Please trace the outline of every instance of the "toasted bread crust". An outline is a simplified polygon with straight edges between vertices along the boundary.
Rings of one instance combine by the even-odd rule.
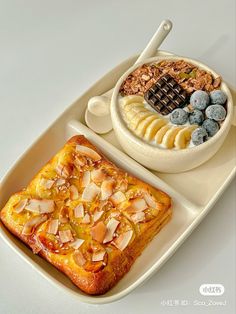
[[[7,203],[0,213],[0,217],[5,226],[16,236],[31,248],[33,252],[37,253],[69,277],[75,285],[88,294],[95,295],[103,294],[113,287],[129,270],[133,263],[152,239],[170,219],[172,214],[170,197],[165,193],[156,189],[118,168],[105,158],[102,153],[83,136],[79,135],[71,138],[60,152],[48,162],[34,178],[30,183],[26,189],[13,195]],[[106,251],[108,257],[106,264],[96,271],[89,271],[75,262],[73,250],[69,249],[67,253],[55,252],[39,243],[39,235],[42,234],[47,226],[47,221],[36,227],[30,235],[24,235],[22,231],[25,224],[31,215],[25,209],[23,213],[16,214],[13,209],[19,201],[24,198],[43,198],[52,199],[56,202],[65,202],[62,196],[54,191],[50,194],[47,190],[42,192],[38,187],[42,176],[50,174],[50,178],[55,177],[55,165],[57,165],[59,160],[67,164],[66,158],[68,152],[74,151],[76,145],[82,145],[90,148],[101,156],[99,162],[99,166],[109,170],[115,180],[115,184],[119,184],[123,177],[127,179],[129,183],[128,187],[135,189],[135,193],[145,190],[150,191],[157,202],[159,207],[158,211],[155,216],[148,220],[136,223],[130,220],[129,216],[123,216],[123,211],[119,209],[121,217],[119,222],[133,230],[133,236],[128,245],[122,251],[110,243],[101,245]],[[91,242],[90,229],[96,222],[91,223],[91,226],[84,225],[79,221],[79,229],[73,230],[73,234],[78,233],[84,235],[85,242]],[[113,205],[112,209],[104,212],[105,218],[101,219],[106,221],[106,215],[118,212],[118,207]],[[58,218],[57,210],[53,213],[47,213],[48,220]],[[91,262],[92,267],[97,264]],[[94,202],[91,202],[90,210]],[[93,212],[89,212],[92,218]],[[80,188],[80,182],[77,187]],[[72,209],[68,207],[69,212]],[[93,167],[97,167],[96,163]],[[147,216],[151,214],[145,214]]]

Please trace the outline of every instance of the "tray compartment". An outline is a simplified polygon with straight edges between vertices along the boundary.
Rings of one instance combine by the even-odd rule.
[[[147,279],[162,266],[165,261],[170,257],[188,234],[187,230],[192,228],[195,219],[198,217],[199,209],[173,189],[164,182],[130,158],[97,135],[80,122],[73,120],[67,124],[65,131],[61,129],[57,131],[64,135],[65,140],[76,134],[83,134],[100,148],[104,153],[107,156],[119,166],[130,172],[145,181],[165,191],[173,197],[173,216],[171,220],[159,233],[148,246],[134,264],[129,273],[111,290],[103,296],[87,296],[71,283],[69,279],[50,264],[38,256],[33,254],[21,241],[16,238],[1,224],[0,234],[4,239],[14,250],[19,255],[36,270],[40,272],[44,277],[57,286],[67,290],[81,299],[89,303],[107,303],[120,298],[130,292],[136,287]],[[43,153],[51,141],[56,138],[58,132],[47,133],[37,142],[36,148],[34,144],[27,154],[25,154],[14,170],[14,178],[16,173],[18,179],[22,181],[20,175],[23,167],[29,160],[33,160]],[[55,153],[54,149],[57,150],[62,144],[60,140],[54,142],[49,151],[44,156],[45,161]],[[23,180],[27,181],[31,178],[35,169],[30,168],[29,175]],[[6,183],[11,184],[12,173]],[[9,192],[12,186],[8,186]],[[42,166],[38,164],[33,167]]]
[[[160,173],[155,171],[149,170],[155,175],[164,181],[168,185],[177,191],[196,206],[202,208],[208,205],[212,198],[214,198],[217,191],[226,184],[229,176],[234,176],[236,167],[236,150],[235,146],[236,140],[236,127],[232,126],[228,135],[224,143],[219,151],[209,161],[198,167],[189,171],[183,173],[175,174]],[[108,142],[111,143],[119,149],[122,150],[122,149],[113,131],[109,132],[109,133],[101,136]]]

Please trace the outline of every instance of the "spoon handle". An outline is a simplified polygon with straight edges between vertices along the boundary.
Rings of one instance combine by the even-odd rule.
[[[139,63],[148,58],[155,56],[157,50],[164,40],[171,30],[172,28],[172,22],[169,20],[167,19],[162,21],[157,30],[149,42],[136,61],[135,64]],[[103,96],[108,96],[106,97],[111,98],[113,90],[112,88],[111,90],[110,90],[103,94]]]
[[[157,50],[164,40],[172,28],[172,22],[169,20],[163,20],[155,33],[151,39],[146,47],[140,55],[138,59],[136,60],[135,64],[136,64],[143,61],[144,60],[155,55]]]

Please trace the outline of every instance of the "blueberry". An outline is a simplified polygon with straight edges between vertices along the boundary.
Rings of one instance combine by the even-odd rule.
[[[209,105],[211,106],[207,107],[206,111],[205,111],[207,118],[212,119],[216,121],[223,121],[225,119],[226,115],[226,111],[224,107],[220,105]]]
[[[190,124],[196,124],[201,125],[204,120],[204,114],[202,113],[203,112],[197,109],[195,109],[191,114],[190,112],[189,119]]]
[[[215,90],[210,93],[210,95],[211,103],[213,104],[224,105],[227,99],[227,97],[225,93],[223,91],[219,90]]]
[[[190,103],[194,109],[204,110],[208,105],[210,101],[210,100],[209,96],[207,92],[201,90],[197,90],[191,95],[190,99]]]
[[[170,115],[170,120],[173,124],[182,125],[186,123],[188,119],[188,113],[184,110],[180,108],[176,108],[178,109],[173,110],[171,114]]]
[[[192,132],[191,138],[194,145],[199,145],[205,142],[208,138],[207,132],[206,132],[205,128],[200,127],[196,129]]]
[[[219,124],[215,121],[210,119],[207,119],[203,122],[202,127],[205,128],[208,134],[208,136],[212,136],[211,137],[215,135],[218,131],[220,127],[219,128]]]

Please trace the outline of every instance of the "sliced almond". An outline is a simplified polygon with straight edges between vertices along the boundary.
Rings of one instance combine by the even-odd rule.
[[[95,161],[97,161],[101,159],[101,156],[94,150],[86,146],[80,145],[76,145],[76,151],[82,155],[83,155],[90,158]]]
[[[82,200],[89,202],[92,202],[96,196],[100,193],[101,190],[100,189],[96,184],[92,182],[93,183],[91,183],[85,187],[85,188],[82,194]]]
[[[34,213],[39,213],[41,214],[46,213],[50,213],[54,211],[54,201],[52,200],[44,199],[40,200],[36,199],[30,199],[28,203],[25,207],[25,209]]]
[[[47,231],[48,233],[56,235],[58,230],[59,222],[59,220],[58,219],[54,219],[49,222]]]
[[[126,192],[128,188],[128,180],[127,179],[123,179],[118,183],[119,185],[119,186],[118,190],[122,192]]]
[[[120,222],[121,221],[116,220],[115,218],[111,218],[108,223],[106,227],[107,228],[106,231],[105,237],[103,241],[103,243],[106,243],[112,241],[112,240],[114,236],[114,234]]]
[[[102,200],[106,200],[112,195],[113,189],[115,182],[113,179],[106,179],[108,180],[104,180],[101,185],[101,195],[100,199]]]
[[[89,224],[90,222],[90,215],[87,213],[86,213],[81,222],[81,223],[85,224]]]
[[[128,231],[122,234],[113,241],[112,244],[114,244],[119,250],[123,251],[128,245],[132,237],[133,233],[133,231],[132,230],[128,230]]]
[[[128,209],[130,211],[138,212],[143,211],[148,208],[148,206],[145,200],[141,198],[137,198],[133,200],[132,199],[131,204]]]
[[[83,255],[79,250],[76,250],[73,257],[74,257],[74,259],[77,265],[81,267],[82,266],[86,263],[86,260]]]
[[[71,174],[71,170],[69,166],[61,164],[62,163],[59,163],[56,168],[56,172],[57,172],[59,176],[66,178],[68,178]]]
[[[95,222],[99,220],[102,216],[104,212],[103,210],[99,211],[95,211],[93,215],[93,221]]]
[[[80,167],[84,167],[82,166],[86,165],[86,161],[85,157],[81,156],[76,156],[74,161],[75,165],[79,168]]]
[[[149,207],[153,208],[157,208],[157,203],[149,193],[145,193],[144,196],[144,198]]]
[[[74,214],[75,218],[83,218],[84,216],[84,208],[83,204],[81,204],[77,205],[74,209]]]
[[[59,231],[59,236],[60,240],[62,243],[66,243],[73,240],[73,236],[71,231],[72,230],[69,229],[65,230]]]
[[[106,253],[105,249],[104,251],[94,252],[92,256],[92,261],[94,262],[101,261],[103,260]]]
[[[43,178],[41,178],[40,183],[40,185],[44,187],[46,189],[51,189],[54,183],[55,183],[54,180],[47,179]]]
[[[100,168],[99,169],[95,169],[91,171],[91,178],[93,182],[98,183],[99,183],[106,179],[107,175],[104,169]]]
[[[71,185],[70,188],[70,196],[71,200],[77,200],[79,197],[79,195],[77,187],[75,185]]]
[[[65,184],[66,182],[67,181],[63,178],[59,178],[55,181],[55,185],[57,186],[61,186]]]
[[[28,199],[23,199],[19,201],[14,208],[14,211],[19,214],[20,213],[24,210],[25,206],[27,205]]]
[[[95,226],[91,228],[91,234],[92,238],[100,243],[102,243],[105,237],[106,231],[106,226],[103,221],[99,221],[101,222],[98,222]]]
[[[86,187],[90,182],[90,171],[85,171],[83,174],[81,184],[82,187]]]
[[[143,221],[145,218],[145,213],[141,211],[142,212],[137,212],[131,215],[131,220],[135,223],[137,223]]]
[[[83,244],[85,240],[84,239],[76,238],[74,242],[73,240],[73,242],[69,244],[72,248],[76,249],[80,249],[78,248]]]
[[[124,193],[120,191],[118,191],[114,193],[110,198],[110,199],[114,205],[117,205],[121,203],[126,200],[126,197]]]
[[[38,216],[35,216],[29,219],[24,226],[22,232],[23,235],[30,235],[32,234],[34,229],[39,225],[47,220],[47,215],[42,215]]]

